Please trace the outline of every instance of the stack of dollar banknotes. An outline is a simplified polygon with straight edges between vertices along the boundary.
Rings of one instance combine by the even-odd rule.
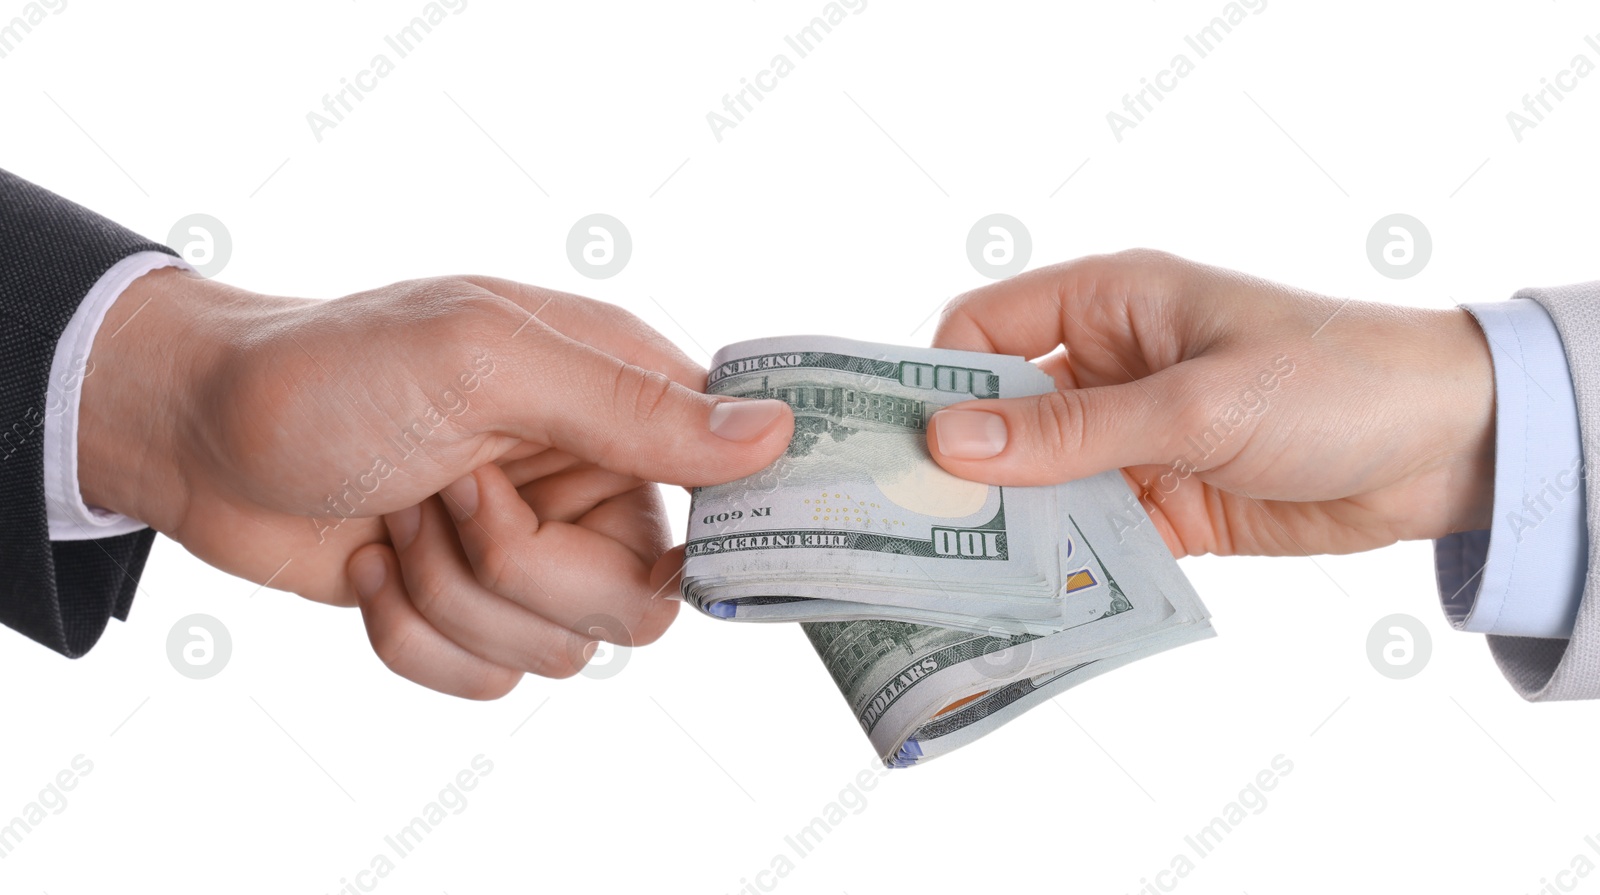
[[[1118,471],[1047,487],[999,487],[958,479],[935,464],[926,446],[929,419],[939,408],[971,399],[1039,395],[1056,387],[1048,375],[1022,358],[946,350],[889,346],[821,336],[798,336],[742,342],[723,348],[713,360],[707,391],[717,395],[784,400],[794,411],[796,433],[779,461],[749,479],[694,490],[681,589],[684,600],[711,616],[732,621],[799,622],[871,743],[888,766],[909,766],[961,747],[1082,681],[1156,652],[1213,635],[1207,612]]]

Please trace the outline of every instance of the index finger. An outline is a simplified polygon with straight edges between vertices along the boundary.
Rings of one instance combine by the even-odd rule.
[[[1097,335],[1131,335],[1135,329],[1129,308],[1142,299],[1160,298],[1173,292],[1176,268],[1188,262],[1160,252],[1137,250],[1110,255],[1091,256],[1030,271],[958,296],[944,310],[933,341],[934,347],[1017,355],[1034,360],[1064,345],[1071,351],[1073,338],[1081,333],[1091,340]]]
[[[674,381],[696,391],[703,391],[706,384],[706,370],[687,356],[679,347],[626,309],[601,301],[499,278],[473,276],[467,278],[470,282],[515,303],[536,320],[575,341],[585,343],[635,366],[662,373]]]

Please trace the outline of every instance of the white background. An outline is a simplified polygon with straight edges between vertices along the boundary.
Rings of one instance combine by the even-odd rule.
[[[1272,3],[1245,22],[1120,143],[1104,117],[1225,6],[1220,2],[910,4],[875,0],[840,25],[744,122],[715,140],[705,118],[823,8],[817,0],[607,4],[471,3],[446,20],[319,143],[305,119],[423,6],[422,2],[121,3],[72,0],[0,59],[0,165],[157,239],[194,211],[222,219],[235,243],[223,280],[265,292],[327,297],[423,274],[485,272],[586,294],[627,306],[699,357],[733,340],[802,331],[925,344],[941,302],[984,281],[966,260],[966,232],[981,215],[1004,211],[1032,230],[1033,265],[1145,244],[1333,295],[1439,308],[1594,276],[1598,77],[1587,78],[1544,123],[1515,140],[1505,115],[1586,47],[1600,16],[1577,3]],[[842,893],[989,890],[1137,892],[1277,754],[1294,764],[1267,802],[1175,887],[1180,892],[1536,892],[1597,834],[1593,704],[1524,705],[1500,678],[1480,637],[1450,632],[1439,612],[1426,543],[1348,557],[1183,561],[1222,635],[1099,678],[950,757],[888,777],[803,860],[784,844],[876,759],[800,632],[789,626],[728,626],[688,615],[611,680],[527,681],[502,701],[478,705],[433,694],[391,675],[370,652],[359,617],[217,573],[166,540],[158,542],[131,614],[75,663],[0,631],[0,823],[10,818],[79,753],[94,763],[68,801],[0,862],[4,892],[336,892],[476,754],[494,763],[468,801],[376,887],[375,892],[729,892]],[[567,229],[593,211],[624,220],[635,241],[632,262],[612,280],[586,280],[566,260]],[[1409,681],[1382,678],[1366,659],[1367,630],[1392,611],[1420,617],[1433,633],[1432,662]],[[1392,211],[1419,217],[1434,236],[1432,263],[1410,280],[1382,278],[1366,258],[1367,229]],[[164,646],[174,621],[202,611],[232,631],[233,656],[221,675],[199,682],[175,673]],[[758,876],[782,852],[797,864],[788,877]],[[675,491],[670,507],[680,536],[687,501]],[[0,21],[25,7],[0,0]]]

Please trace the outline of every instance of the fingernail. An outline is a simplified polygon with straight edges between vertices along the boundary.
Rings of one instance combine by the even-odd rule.
[[[477,510],[479,501],[479,489],[474,475],[469,473],[447,486],[442,493],[444,497],[444,502],[453,518],[458,521],[463,521],[472,516]]]
[[[420,526],[420,506],[414,505],[384,516],[389,531],[391,542],[397,552],[403,551],[414,541]]]
[[[742,442],[753,441],[766,430],[784,411],[787,405],[782,401],[770,399],[730,401],[717,404],[710,413],[710,432],[729,441]]]
[[[994,457],[1004,450],[1008,439],[1006,424],[1002,416],[984,411],[944,410],[936,413],[932,418],[934,439],[940,452],[951,458],[965,460],[980,460]]]
[[[371,598],[380,590],[384,583],[387,573],[386,564],[379,551],[371,551],[358,557],[352,562],[349,570],[353,585],[362,597]]]

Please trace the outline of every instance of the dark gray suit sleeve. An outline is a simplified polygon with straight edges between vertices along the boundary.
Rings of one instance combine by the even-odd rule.
[[[44,482],[44,428],[49,375],[56,344],[81,301],[100,277],[118,261],[136,252],[170,250],[4,170],[0,170],[0,369],[0,622],[67,656],[78,658],[96,643],[111,618],[125,619],[155,534],[150,530],[95,540],[50,542]]]

